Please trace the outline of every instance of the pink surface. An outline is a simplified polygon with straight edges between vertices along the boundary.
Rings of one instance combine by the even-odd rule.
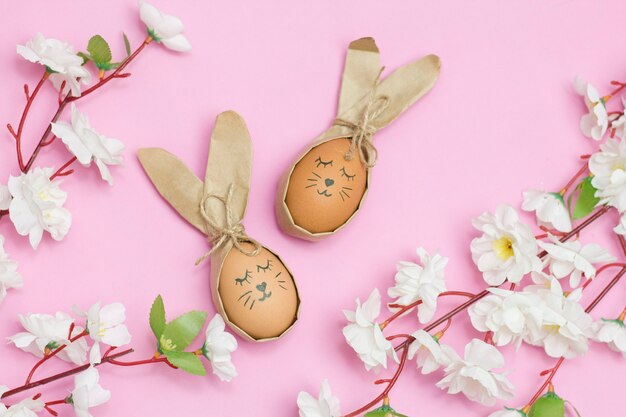
[[[205,240],[162,201],[141,170],[135,156],[138,147],[158,146],[170,149],[201,174],[215,115],[230,108],[245,116],[256,148],[246,224],[248,232],[279,252],[297,276],[303,303],[300,323],[285,338],[269,344],[241,343],[234,357],[240,376],[231,384],[220,383],[215,377],[197,378],[160,366],[102,369],[102,384],[114,393],[110,403],[93,410],[94,415],[145,415],[294,416],[297,391],[317,392],[322,379],[328,378],[346,413],[381,392],[342,338],[343,308],[352,309],[355,297],[365,298],[374,286],[384,291],[392,284],[396,260],[415,260],[414,248],[420,245],[449,257],[448,289],[477,291],[485,285],[470,260],[471,218],[504,202],[519,205],[522,190],[533,186],[558,190],[579,165],[577,156],[595,149],[578,131],[578,119],[584,110],[570,83],[577,73],[606,90],[610,79],[624,77],[626,40],[620,18],[626,11],[624,2],[575,1],[387,2],[367,0],[300,2],[189,1],[173,2],[159,1],[156,5],[181,17],[194,50],[181,56],[154,45],[129,67],[132,78],[116,81],[78,104],[98,130],[127,143],[126,166],[112,170],[116,184],[112,189],[99,179],[96,169],[80,169],[63,183],[75,221],[69,236],[59,244],[46,237],[36,253],[15,232],[6,218],[0,223],[0,233],[7,238],[6,250],[19,261],[26,284],[24,290],[11,292],[0,308],[0,338],[19,332],[17,313],[67,311],[75,303],[85,307],[96,301],[125,303],[137,359],[150,356],[154,347],[146,316],[155,294],[163,294],[170,316],[195,308],[214,312],[209,293],[208,266],[194,267],[194,262],[207,248]],[[333,118],[346,45],[360,36],[375,36],[388,70],[430,52],[442,56],[442,75],[431,93],[375,138],[380,154],[367,201],[359,216],[340,234],[316,245],[287,237],[277,227],[272,209],[277,179],[307,143],[328,126]],[[134,1],[83,2],[59,0],[50,2],[0,0],[1,121],[17,123],[23,106],[22,83],[36,84],[41,69],[17,56],[14,49],[39,31],[83,47],[95,32],[110,40],[117,57],[123,53],[122,29],[136,46],[145,35]],[[574,402],[584,416],[618,417],[624,371],[623,358],[605,347],[593,344],[588,356],[566,363],[555,379],[558,392]],[[392,397],[394,407],[408,415],[485,416],[491,411],[460,396],[450,397],[434,386],[438,376],[421,377],[411,366],[402,376]],[[518,397],[508,405],[523,405],[543,381],[537,373],[555,363],[538,349],[524,346],[516,355],[513,348],[503,348]],[[22,382],[35,358],[0,343],[0,384],[15,386]],[[28,153],[53,111],[54,93],[48,85],[25,130]],[[17,173],[12,141],[5,130],[0,139],[0,182]],[[598,308],[595,316],[613,316],[623,307],[622,284]],[[465,314],[448,340],[458,348],[473,334]],[[67,157],[59,144],[44,152],[39,162],[56,166]],[[593,227],[584,240],[603,235],[617,220],[613,215]],[[64,396],[66,383],[51,384],[50,397]],[[445,300],[439,312],[448,311],[458,300]]]

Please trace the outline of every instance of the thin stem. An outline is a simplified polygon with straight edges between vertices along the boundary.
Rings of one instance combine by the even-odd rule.
[[[383,329],[390,323],[407,312],[411,310],[422,303],[422,300],[418,300],[410,304],[404,306],[397,304],[390,304],[390,307],[395,308],[399,308],[399,310],[391,316],[380,325],[381,329]],[[471,293],[467,292],[455,291],[447,291],[440,294],[440,296],[464,296],[470,298],[474,297],[476,294]]]
[[[110,360],[109,362],[114,365],[119,366],[129,367],[130,366],[136,366],[140,365],[157,363],[164,362],[168,362],[167,358],[165,357],[152,357],[152,358],[144,360],[124,362],[114,360]]]
[[[67,168],[74,163],[77,159],[77,157],[74,157],[69,160],[56,171],[50,178],[51,181],[60,176],[65,176],[70,175],[73,171],[74,170],[65,171],[66,167]]]
[[[566,358],[560,357],[555,366],[551,370],[549,376],[544,383],[535,394],[532,399],[528,403],[528,407],[532,406],[536,400],[540,397],[543,392],[551,383],[558,370]]]
[[[408,345],[404,345],[402,348],[402,352],[399,364],[397,369],[395,373],[391,379],[386,380],[382,380],[382,382],[387,382],[388,384],[384,391],[377,397],[369,403],[365,405],[359,409],[352,412],[343,416],[344,417],[355,417],[371,408],[381,401],[387,398],[389,393],[397,381],[405,365],[407,360],[408,350]]]
[[[113,73],[85,91],[83,91],[81,95],[75,97],[68,93],[60,103],[56,112],[37,145],[24,168],[23,172],[28,172],[32,166],[39,153],[46,143],[52,128],[52,123],[54,123],[58,120],[67,104],[71,103],[85,97],[115,78],[124,78],[127,76],[120,73],[131,61],[135,59],[140,52],[153,40],[149,35],[143,42],[131,55],[127,57],[117,69]]]
[[[22,148],[21,150],[22,142],[22,136],[23,130],[27,116],[29,112],[33,102],[38,93],[50,74],[48,71],[45,71],[37,85],[34,90],[32,94],[27,96],[26,104],[24,109],[19,123],[17,132],[13,132],[13,130],[9,124],[9,129],[14,136],[16,143],[16,149],[19,167],[22,172],[25,168],[23,161]],[[27,87],[25,87],[25,91],[27,91]]]
[[[38,368],[51,358],[55,356],[67,347],[69,345],[65,344],[59,347],[48,354],[43,356],[43,358],[37,362],[31,370],[26,380],[25,384],[29,384],[33,378],[34,374]],[[86,330],[74,337],[69,339],[69,344],[70,344],[87,335],[88,333]]]
[[[588,167],[587,163],[579,169],[576,173],[561,190],[560,193],[561,195],[565,195],[569,188],[573,185],[580,175],[587,171]]]
[[[605,287],[602,291],[590,304],[585,310],[588,313],[592,311],[597,305],[608,293],[620,280],[622,276],[626,273],[626,267],[622,267],[620,271]]]
[[[71,376],[81,372],[87,369],[92,365],[88,364],[85,364],[55,375],[25,384],[21,386],[5,392],[0,398],[3,399],[28,390],[40,386],[53,382],[57,380]],[[128,349],[121,352],[114,354],[102,359],[100,363],[93,366],[100,366],[118,358],[134,352],[134,349]]]

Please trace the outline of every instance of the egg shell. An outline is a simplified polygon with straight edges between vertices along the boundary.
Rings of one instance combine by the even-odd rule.
[[[281,336],[292,327],[298,317],[300,302],[297,289],[291,273],[278,256],[263,246],[257,256],[248,256],[232,246],[222,261],[217,284],[218,305],[222,307],[225,320],[242,336],[255,341],[263,341],[275,339]],[[243,247],[247,250],[254,250],[253,245],[244,242]]]
[[[294,224],[311,233],[332,233],[347,222],[358,209],[365,194],[368,182],[368,173],[366,168],[359,158],[358,151],[350,160],[346,156],[350,149],[351,140],[347,138],[337,138],[322,143],[310,149],[296,164],[291,173],[287,188],[285,202]]]

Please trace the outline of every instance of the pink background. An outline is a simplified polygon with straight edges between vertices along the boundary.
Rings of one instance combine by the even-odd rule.
[[[19,332],[17,313],[67,311],[76,303],[85,307],[98,300],[125,303],[137,360],[150,356],[155,346],[146,320],[150,304],[158,293],[163,294],[170,317],[191,309],[214,311],[209,294],[208,265],[194,267],[194,260],[208,248],[202,236],[180,219],[158,196],[135,158],[137,147],[162,146],[176,153],[199,173],[203,172],[210,132],[217,113],[233,108],[246,118],[255,146],[252,185],[245,224],[249,233],[280,253],[296,275],[303,300],[300,323],[284,339],[266,345],[243,342],[233,358],[241,375],[231,384],[220,383],[215,377],[198,378],[158,365],[130,368],[102,367],[102,384],[112,390],[113,400],[93,411],[94,415],[220,415],[291,416],[297,414],[295,399],[301,389],[317,394],[321,380],[328,377],[345,413],[360,406],[381,392],[340,335],[345,321],[341,309],[353,308],[355,297],[365,298],[375,286],[384,291],[392,284],[396,260],[415,260],[414,247],[421,245],[451,258],[447,273],[449,290],[479,290],[485,286],[470,259],[471,218],[504,202],[519,205],[522,189],[544,187],[557,191],[579,166],[578,155],[594,151],[594,145],[579,133],[578,120],[584,110],[570,83],[578,73],[608,92],[610,79],[623,77],[626,66],[623,1],[531,1],[385,2],[369,0],[298,2],[190,1],[178,2],[159,0],[156,5],[181,17],[194,50],[181,56],[154,44],[129,67],[132,77],[114,82],[78,104],[98,130],[127,143],[126,166],[112,170],[116,184],[112,189],[99,179],[96,168],[82,169],[63,182],[75,225],[61,244],[46,237],[35,253],[4,218],[0,230],[7,239],[6,250],[19,261],[26,284],[24,290],[11,292],[0,308],[0,338]],[[375,36],[388,70],[428,53],[440,54],[443,64],[441,76],[433,91],[375,138],[380,157],[363,211],[343,232],[317,245],[287,237],[278,230],[272,210],[278,176],[293,162],[300,149],[329,125],[334,116],[345,48],[351,40],[364,36]],[[109,40],[117,57],[123,55],[122,29],[137,46],[145,33],[134,1],[0,1],[1,121],[17,123],[23,107],[22,83],[34,86],[42,69],[16,56],[15,47],[40,31],[83,49],[89,37],[97,32]],[[558,393],[574,401],[583,415],[618,417],[624,372],[622,358],[604,347],[593,344],[588,356],[564,364],[555,381]],[[408,415],[485,416],[492,411],[458,396],[450,397],[433,386],[440,376],[421,377],[410,364],[392,395],[392,405]],[[518,397],[507,405],[523,405],[543,381],[537,373],[555,363],[538,349],[524,346],[516,355],[512,348],[503,348]],[[0,343],[0,383],[16,387],[25,377],[35,358]],[[30,117],[25,137],[28,154],[54,111],[54,95],[49,85]],[[5,130],[0,139],[0,182],[18,172],[12,142]],[[595,317],[616,315],[623,306],[623,284],[598,307]],[[474,334],[463,314],[447,340],[459,349]],[[57,167],[68,158],[63,147],[57,144],[43,153],[39,163]],[[613,213],[585,234],[585,241],[600,236],[617,221]],[[45,388],[47,399],[62,398],[69,381]],[[417,322],[409,317],[398,330],[414,328]],[[457,304],[458,300],[445,300],[440,314]],[[609,275],[589,289],[595,295]],[[41,377],[62,367],[54,366],[42,370]]]

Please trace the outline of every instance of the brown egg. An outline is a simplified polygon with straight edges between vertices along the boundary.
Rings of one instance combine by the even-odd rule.
[[[292,276],[277,256],[264,247],[258,255],[253,257],[245,255],[233,247],[225,258],[222,266],[218,290],[227,316],[230,322],[257,340],[278,337],[283,333],[295,322],[299,301],[298,294]],[[253,249],[252,244],[243,244],[246,249]]]
[[[357,209],[363,197],[367,184],[367,171],[357,154],[350,161],[345,158],[350,146],[350,140],[346,138],[340,138],[325,142],[311,149],[295,166],[290,178],[286,195],[286,204],[295,224],[312,233],[332,232],[345,223]]]

